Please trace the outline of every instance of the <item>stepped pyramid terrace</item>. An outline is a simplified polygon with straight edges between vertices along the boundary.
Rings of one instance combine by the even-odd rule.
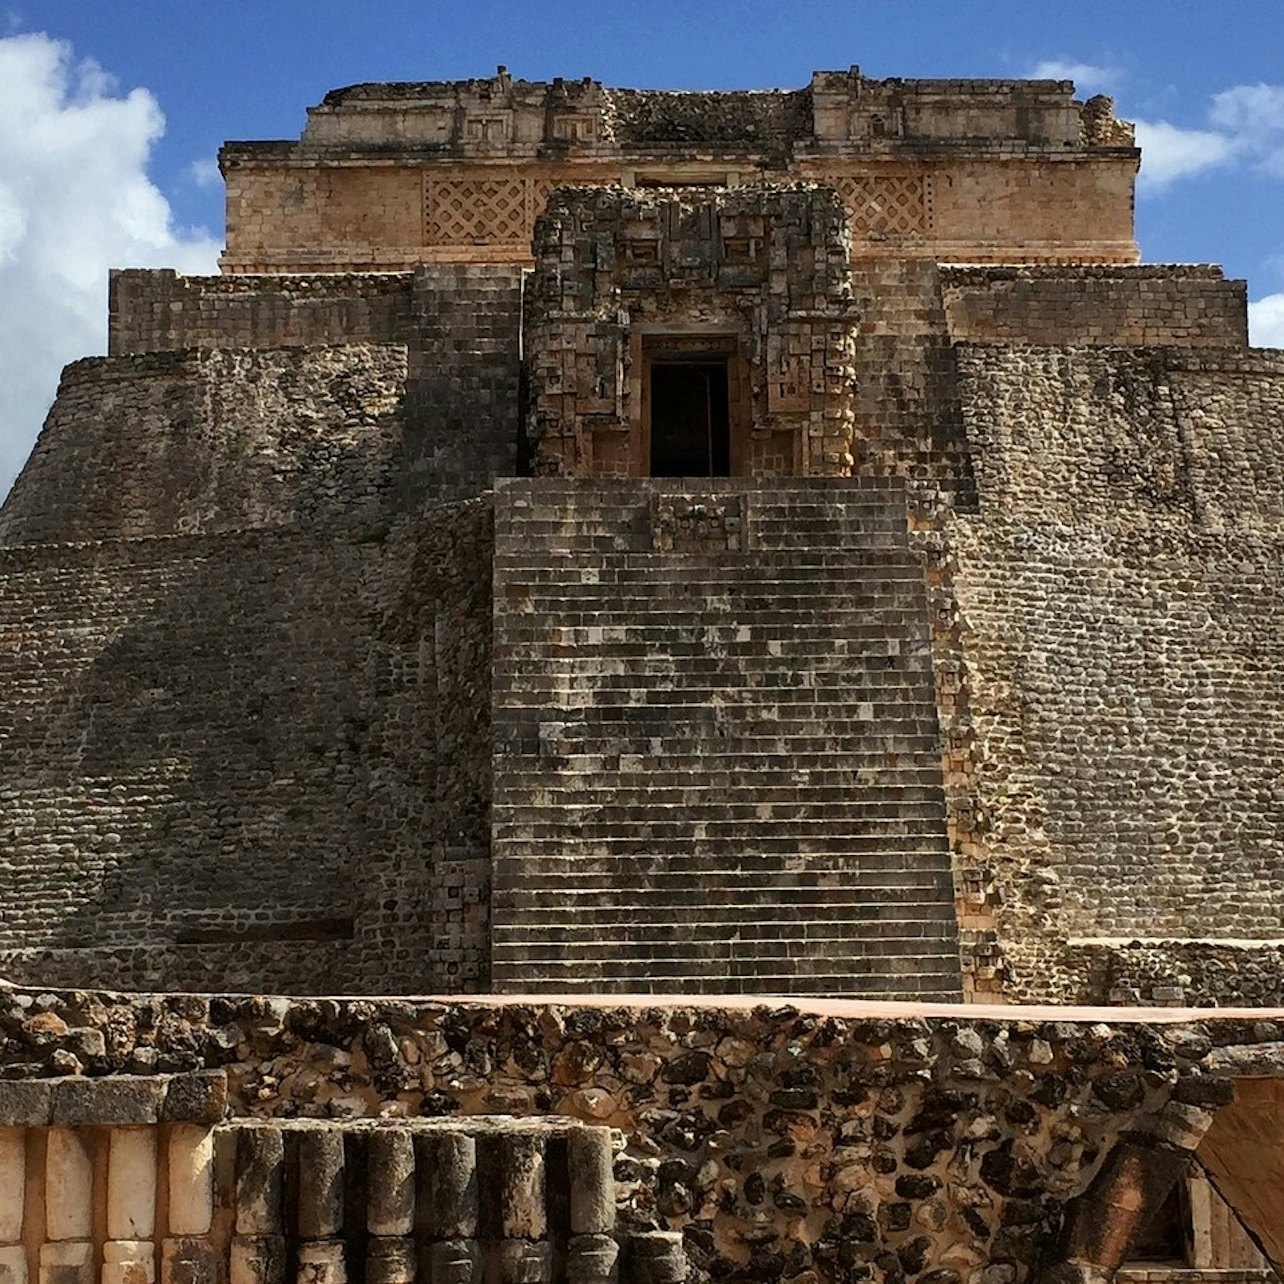
[[[0,836],[0,1250],[0,1284],[1027,1284],[1269,1284],[1284,1257],[1284,463],[1284,353],[1248,347],[1245,286],[1213,266],[1142,263],[1132,227],[1138,148],[1109,98],[1078,99],[1070,81],[872,79],[855,66],[780,92],[664,92],[513,78],[339,88],[310,110],[300,139],[226,143],[227,240],[218,276],[121,269],[110,277],[109,355],[69,365],[39,440],[0,512]]]

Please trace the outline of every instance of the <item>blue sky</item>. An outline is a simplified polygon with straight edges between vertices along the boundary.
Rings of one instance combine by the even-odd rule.
[[[1120,0],[837,3],[832,0],[639,0],[631,5],[575,0],[473,0],[466,4],[403,0],[154,0],[0,0],[0,351],[0,491],[29,448],[63,360],[102,348],[106,265],[171,263],[190,271],[208,268],[222,233],[222,193],[210,163],[223,138],[297,137],[307,108],[332,87],[367,80],[453,78],[489,74],[499,62],[529,80],[590,75],[608,84],[663,88],[801,87],[814,69],[860,68],[873,77],[1073,75],[1083,93],[1112,92],[1120,115],[1138,121],[1151,158],[1138,191],[1138,232],[1144,256],[1150,261],[1215,261],[1249,282],[1256,342],[1284,344],[1284,227],[1277,213],[1284,193],[1284,2],[1259,0]]]

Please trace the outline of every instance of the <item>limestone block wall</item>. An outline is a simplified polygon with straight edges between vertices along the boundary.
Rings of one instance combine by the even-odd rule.
[[[1005,262],[1135,262],[1131,195],[1138,161],[1131,126],[1115,119],[1109,98],[1078,102],[1069,81],[874,80],[852,71],[815,73],[808,89],[788,91],[668,92],[607,88],[592,80],[527,82],[502,73],[484,80],[353,86],[334,91],[312,110],[300,141],[231,142],[219,154],[228,194],[225,272],[396,270],[422,262],[529,263],[535,222],[554,186],[736,186],[799,179],[832,185],[848,207],[855,244],[863,257],[896,256],[907,251],[929,258]]]
[[[1146,264],[1131,266],[941,266],[940,281],[949,334],[958,342],[1021,342],[1039,345],[1094,344],[1117,346],[1227,347],[1248,344],[1245,282],[1224,280],[1220,267]]]
[[[923,569],[906,544],[903,492],[891,480],[663,481],[606,483],[541,479],[503,484],[496,495],[493,979],[497,989],[834,993],[947,999],[958,994],[959,977]]]
[[[957,516],[945,531],[940,556],[953,599],[964,693],[946,736],[963,747],[971,799],[953,806],[952,829],[990,890],[1011,993],[1024,998],[1271,1003],[1281,994],[1284,896],[1279,780],[1284,752],[1279,706],[1284,612],[1278,585],[1282,475],[1274,437],[1284,406],[1284,362],[1279,355],[1204,351],[971,347],[959,354],[963,410],[976,470],[980,513]]]
[[[292,347],[311,344],[404,343],[407,353],[405,431],[395,468],[397,505],[412,512],[424,500],[466,499],[486,488],[494,477],[515,474],[517,461],[522,275],[519,268],[458,265],[418,265],[413,271],[256,276],[185,277],[168,271],[133,270],[114,273],[111,280],[109,350],[119,355],[187,348]]]
[[[121,356],[188,348],[270,348],[358,342],[404,342],[410,323],[414,277],[412,272],[301,274],[266,276],[187,276],[168,269],[123,269],[110,272],[108,355]]]
[[[226,274],[406,272],[425,262],[531,266],[533,227],[555,186],[650,187],[662,184],[728,186],[781,181],[781,163],[755,149],[723,149],[716,159],[688,144],[618,160],[496,162],[484,157],[426,164],[418,155],[390,165],[388,152],[343,157],[335,164],[313,153],[300,161],[258,144],[230,144],[223,150],[227,193],[227,245],[220,264]],[[787,177],[833,186],[851,215],[854,252],[861,257],[897,257],[906,253],[952,262],[1033,263],[1136,263],[1140,256],[1133,232],[1131,199],[1138,159],[1130,146],[1090,157],[1041,152],[1020,144],[970,148],[960,143],[954,156],[942,148],[902,156],[837,147],[831,156],[799,158],[787,165]]]
[[[0,545],[41,544],[222,532],[252,528],[335,522],[374,524],[385,517],[402,446],[406,351],[396,346],[343,345],[320,348],[212,351],[188,350],[129,357],[92,358],[69,365],[39,440],[0,512]]]
[[[972,502],[971,463],[958,410],[954,359],[941,298],[940,276],[936,262],[914,258],[854,258],[851,271],[853,309],[859,320],[855,362],[856,433],[853,451],[854,476],[903,476],[922,499],[948,495],[951,502],[967,508]]]
[[[518,1279],[544,1284],[560,1279],[572,1284],[674,1284],[687,1276],[680,1236],[665,1232],[617,1233],[612,1140],[610,1130],[567,1119],[392,1120],[345,1123],[311,1120],[247,1120],[223,1125],[227,1076],[220,1071],[171,1076],[76,1077],[0,1083],[0,1269],[7,1284],[56,1279],[81,1284],[179,1284],[185,1281],[342,1281],[353,1276],[380,1281]]]
[[[208,1278],[216,1261],[207,1244],[215,1222],[213,1125],[223,1117],[227,1078],[220,1072],[182,1075],[99,1079],[19,1080],[0,1083],[0,1274],[8,1284],[56,1280],[77,1284],[173,1284],[186,1279]]]
[[[390,990],[471,989],[485,984],[489,641],[489,513],[476,504],[439,510],[393,531],[272,531],[0,550],[3,709],[0,713],[0,803],[6,900],[0,932],[0,973],[51,983],[201,988],[213,974],[240,988],[309,991],[329,986]]]
[[[27,1079],[0,1078],[0,1119],[12,1125],[14,1100],[50,1091],[48,1076],[75,1060],[85,1073],[61,1079],[53,1094],[136,1081],[137,1068],[218,1066],[227,1077],[227,1121],[215,1131],[219,1208],[246,1206],[247,1223],[233,1232],[326,1241],[334,1232],[283,1220],[327,1204],[341,1162],[345,1192],[357,1185],[362,1146],[398,1149],[416,1176],[399,1188],[432,1216],[438,1197],[420,1184],[421,1157],[451,1140],[464,1159],[473,1136],[479,1182],[485,1183],[498,1124],[478,1115],[529,1116],[512,1150],[542,1139],[546,1189],[559,1185],[565,1118],[612,1130],[617,1236],[681,1232],[693,1281],[728,1277],[757,1282],[809,1276],[824,1284],[874,1270],[926,1284],[979,1284],[997,1274],[1021,1284],[1069,1260],[1108,1271],[1138,1229],[1119,1210],[1144,1213],[1180,1173],[1234,1086],[1216,1067],[1220,1055],[1258,1051],[1282,1034],[1276,1015],[1202,1020],[1101,1022],[1099,1012],[971,1018],[959,1011],[895,1015],[842,1004],[556,1004],[540,1001],[449,1003],[414,1000],[291,1000],[242,997],[0,991],[0,1069]],[[402,1201],[350,1242],[358,1263],[379,1238],[445,1239],[417,1219],[410,1232]],[[479,1186],[478,1218],[500,1219],[512,1202],[501,1184]],[[313,1148],[311,1200],[288,1173],[304,1142]],[[515,1166],[528,1190],[540,1180],[538,1165]],[[323,1279],[333,1258],[317,1251],[307,1259]],[[354,1224],[362,1205],[345,1195],[344,1228]],[[284,1203],[271,1182],[284,1161]],[[460,1170],[455,1158],[433,1167],[445,1176]],[[601,1139],[589,1143],[601,1175]],[[48,1112],[29,1126],[49,1127]]]

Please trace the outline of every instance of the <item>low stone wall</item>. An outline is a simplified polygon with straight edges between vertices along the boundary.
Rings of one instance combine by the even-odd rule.
[[[1037,266],[942,265],[939,273],[948,331],[955,341],[1046,345],[1083,344],[1130,346],[1223,347],[1248,344],[1246,282],[1223,280],[1221,269],[1208,265],[1143,265]]]
[[[341,343],[403,341],[411,321],[414,272],[212,276],[187,276],[168,269],[126,269],[110,272],[108,351],[113,357],[187,348],[262,348]]]
[[[387,519],[404,449],[405,348],[355,344],[313,348],[216,351],[186,350],[137,356],[86,359],[69,366],[37,443],[0,513],[0,545],[57,543],[213,533],[264,527],[372,524]]]
[[[1282,1037],[1284,1020],[1103,1024],[1096,1013],[973,1018],[965,1009],[929,1009],[922,1016],[879,1005],[784,1006],[564,1005],[548,1001],[313,1000],[166,995],[0,992],[0,1107],[6,1078],[180,1073],[214,1066],[226,1072],[230,1119],[412,1120],[423,1116],[558,1115],[620,1130],[614,1177],[621,1225],[630,1231],[682,1231],[694,1279],[832,1281],[881,1277],[945,1284],[1020,1282],[1099,1229],[1106,1198],[1146,1174],[1131,1208],[1165,1192],[1233,1085],[1206,1068],[1210,1052]],[[1127,1250],[1127,1235],[1111,1220],[1114,1247]]]

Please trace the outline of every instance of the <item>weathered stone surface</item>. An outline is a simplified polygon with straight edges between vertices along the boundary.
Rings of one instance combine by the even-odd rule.
[[[155,1232],[158,1177],[157,1165],[158,1129],[144,1127],[114,1127],[109,1134],[107,1185],[107,1234],[114,1241],[150,1241]]]
[[[701,1269],[723,1270],[745,1244],[763,1271],[813,1271],[827,1280],[850,1262],[890,1256],[901,1270],[966,1272],[987,1264],[1016,1263],[1018,1284],[1055,1241],[1062,1218],[1128,1137],[1172,1155],[1174,1144],[1194,1145],[1211,1109],[1182,1100],[1189,1081],[1224,1083],[1207,1068],[1222,1048],[1241,1047],[1271,1025],[1212,1015],[1199,1023],[1105,1024],[1098,1013],[1056,1022],[1012,1015],[964,1020],[958,1009],[931,1017],[820,1014],[805,1007],[612,1007],[351,1000],[242,1000],[206,999],[207,1019],[235,1029],[249,1060],[227,1064],[231,1121],[220,1126],[227,1212],[237,1226],[282,1228],[242,1237],[237,1271],[267,1273],[298,1236],[369,1219],[378,1197],[391,1228],[407,1226],[407,1181],[415,1183],[413,1226],[388,1244],[499,1240],[505,1225],[534,1237],[547,1210],[547,1233],[574,1238],[590,1213],[625,1238],[642,1229],[685,1234],[686,1250]],[[591,1038],[600,1053],[589,1085],[623,1103],[612,1181],[604,1131],[577,1140],[571,1123],[551,1116],[561,1099],[541,1096],[552,1063]],[[181,1125],[168,1134],[169,1227],[198,1237],[212,1210],[199,1125]],[[47,994],[41,1000],[68,1030],[99,1020],[103,1029],[144,1028],[148,997]],[[410,1092],[359,1059],[372,1026],[387,1027],[398,1046],[412,1040],[434,1083]],[[323,1135],[327,1155],[346,1160],[341,1195],[332,1163],[326,1201],[302,1198],[321,1170],[312,1171],[285,1208],[283,1179],[292,1162],[301,1169],[303,1138]],[[497,1120],[488,1105],[493,1092],[527,1096],[534,1117]],[[389,1284],[405,1284],[406,1252],[393,1247],[383,1266]],[[669,1064],[687,1065],[692,1051],[704,1053],[703,1080],[664,1073]],[[652,1067],[645,1097],[630,1099],[631,1074],[645,1057]],[[459,1073],[462,1050],[491,1077],[483,1089]],[[262,1098],[259,1078],[269,1066],[286,1091]],[[606,1258],[587,1243],[583,1271],[607,1270]],[[286,1030],[311,1032],[285,1046],[276,1042]],[[303,1224],[323,1202],[330,1221]],[[719,1083],[734,1095],[694,1095]],[[55,1129],[68,1145],[78,1142],[75,1129]],[[811,1248],[792,1247],[804,1227]],[[175,1177],[191,1168],[188,1191]],[[95,1201],[83,1188],[76,1207]],[[206,1267],[192,1263],[193,1284]]]
[[[229,143],[221,153],[228,186],[228,247],[222,261],[225,272],[297,272],[406,267],[426,259],[527,263],[534,217],[557,184],[699,182],[720,186],[802,177],[833,183],[851,210],[859,255],[883,258],[904,254],[961,262],[1066,256],[1093,262],[1131,262],[1136,256],[1129,197],[1135,168],[1131,126],[1116,119],[1107,97],[1079,103],[1068,81],[876,79],[851,71],[815,71],[807,88],[792,91],[679,93],[609,88],[589,79],[525,82],[500,69],[494,77],[466,81],[354,86],[331,93],[314,109],[299,143]]]
[[[0,1079],[0,1126],[29,1127],[46,1127],[52,1121],[54,1084],[46,1080]]]
[[[220,1276],[220,1255],[216,1245],[202,1235],[166,1237],[162,1244],[161,1271],[161,1284],[218,1284]]]
[[[476,1139],[466,1135],[443,1133],[415,1137],[417,1191],[415,1204],[417,1225],[433,1240],[452,1241],[470,1239],[478,1233],[479,1199]],[[491,1192],[492,1198],[498,1198],[498,1192]]]
[[[616,1195],[613,1173],[613,1156],[609,1134],[602,1129],[576,1131],[567,1138],[570,1194],[570,1229],[573,1236],[610,1236],[615,1229]]]
[[[157,1077],[113,1076],[101,1079],[72,1078],[62,1079],[55,1085],[52,1108],[52,1122],[57,1125],[76,1126],[90,1125],[117,1126],[154,1124],[158,1122],[167,1082]]]
[[[226,276],[125,272],[112,282],[111,356],[70,366],[40,442],[0,516],[1,971],[40,983],[243,990],[234,996],[0,989],[1,1284],[21,1284],[20,1236],[47,1284],[115,1283],[170,1284],[379,1284],[639,1280],[1104,1284],[1197,1147],[1271,1243],[1277,1157],[1260,1146],[1246,1101],[1275,1123],[1279,1014],[1163,1023],[824,1008],[596,1007],[263,997],[263,991],[692,990],[1277,1006],[1284,991],[1280,557],[1284,360],[1245,349],[1244,287],[1213,268],[1135,265],[1132,132],[1103,97],[1079,104],[1068,82],[873,81],[854,68],[786,93],[658,93],[492,79],[337,90],[312,112],[301,142],[229,146]],[[203,1252],[209,1237],[233,1237],[227,1272]]]
[[[285,1241],[279,1236],[261,1236],[253,1237],[238,1234],[231,1240],[228,1277],[230,1284],[291,1284],[286,1275],[286,1262]]]
[[[174,1123],[213,1124],[222,1120],[226,1109],[227,1089],[227,1075],[221,1071],[196,1071],[192,1073],[172,1076],[165,1085],[165,1093],[160,1115],[161,1122]]]
[[[21,1128],[0,1127],[0,1245],[17,1244],[22,1238],[24,1219],[27,1163],[26,1150],[26,1131]]]
[[[151,1241],[128,1240],[111,1240],[103,1245],[103,1262],[100,1274],[100,1284],[155,1284],[156,1272],[155,1246]]]
[[[90,1134],[60,1127],[51,1129],[45,1134],[44,1188],[45,1234],[50,1241],[77,1241],[89,1239],[93,1229],[94,1139]],[[70,1270],[72,1265],[69,1258],[64,1264]]]
[[[258,1262],[258,1266],[246,1266],[251,1270],[268,1270],[273,1257],[272,1238],[280,1236],[283,1229],[284,1158],[285,1154],[283,1132],[277,1128],[266,1126],[239,1131],[236,1136],[235,1154],[236,1228],[238,1238],[246,1238],[247,1262]]]
[[[400,1237],[409,1235],[415,1226],[416,1175],[414,1138],[408,1132],[389,1130],[375,1131],[369,1138],[367,1156],[367,1177],[368,1195],[367,1228],[373,1237]],[[397,1255],[400,1238],[390,1238],[387,1252],[390,1262]],[[389,1265],[387,1269],[395,1272],[395,1267]]]
[[[342,1133],[331,1129],[317,1128],[289,1134],[289,1147],[294,1150],[293,1161],[297,1164],[298,1186],[295,1229],[300,1238],[307,1240],[329,1239],[338,1235],[343,1228],[345,1177],[344,1139]],[[322,1276],[334,1268],[318,1261],[317,1270]]]
[[[39,1284],[95,1284],[96,1276],[94,1246],[91,1242],[80,1240],[42,1243],[39,1252]]]
[[[182,1253],[182,1244],[188,1239],[209,1233],[213,1216],[214,1144],[213,1132],[198,1125],[178,1125],[170,1127],[166,1140],[165,1153],[168,1198],[166,1227],[170,1235],[177,1237],[175,1252]]]
[[[366,1262],[366,1284],[414,1284],[416,1278],[418,1246],[412,1238],[383,1238],[371,1238],[368,1244]]]
[[[29,1276],[26,1248],[20,1245],[0,1245],[0,1284],[27,1284]]]

